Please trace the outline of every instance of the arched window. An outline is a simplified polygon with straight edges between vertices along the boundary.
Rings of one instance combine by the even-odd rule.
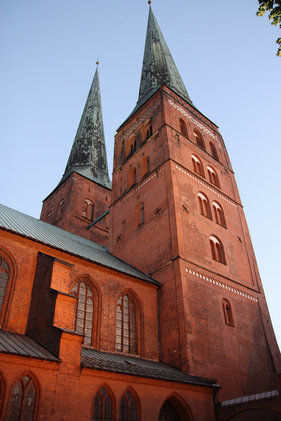
[[[198,195],[199,206],[201,215],[205,216],[211,219],[212,219],[211,209],[209,201],[207,197],[203,193],[199,192]]]
[[[185,121],[181,118],[179,119],[180,125],[180,130],[183,135],[187,137],[188,135],[187,129]]]
[[[61,199],[58,205],[57,212],[57,218],[58,220],[62,218],[63,215],[64,201],[65,200]]]
[[[136,321],[136,311],[135,306],[131,298],[127,295],[124,295],[119,298],[117,305],[116,314],[116,350],[122,352],[133,354],[137,354],[137,344]]]
[[[84,344],[88,345],[92,345],[93,329],[94,307],[94,295],[91,289],[87,283],[82,281],[78,283],[72,288],[71,293],[75,295],[77,298],[75,309],[74,326],[74,331],[84,335]]]
[[[106,389],[105,387],[101,387],[99,391],[97,393],[94,400],[93,409],[93,414],[92,421],[113,421],[113,404],[112,399],[109,393]]]
[[[205,149],[205,145],[204,140],[202,135],[198,130],[194,129],[194,136],[197,144],[200,148]]]
[[[136,184],[136,168],[134,167],[132,167],[129,172],[128,177],[128,188],[129,188]]]
[[[91,200],[87,199],[85,199],[83,203],[82,212],[82,216],[88,219],[89,220],[93,221],[94,217],[94,205]]]
[[[214,142],[210,142],[209,145],[210,145],[211,153],[211,154],[215,160],[216,159],[218,162],[219,160],[217,150],[214,144],[212,143]]]
[[[145,203],[141,202],[137,204],[134,211],[135,225],[136,229],[137,228],[141,227],[144,223],[144,204]]]
[[[211,183],[216,186],[220,188],[220,185],[218,176],[216,172],[212,167],[208,166],[207,165],[208,176],[209,174],[209,179],[210,183]]]
[[[162,407],[159,416],[159,421],[167,421],[165,420],[174,421],[180,421],[180,418],[178,413],[172,404],[168,401],[166,401]]]
[[[210,236],[210,243],[212,255],[212,258],[217,261],[221,263],[226,264],[226,262],[223,245],[222,244],[220,240],[216,237],[214,236]]]
[[[147,156],[142,159],[140,167],[141,167],[141,177],[143,177],[149,173],[150,171],[150,160],[148,156]]]
[[[13,266],[9,260],[8,256],[6,257],[4,252],[0,250],[0,328],[4,327],[6,319],[8,303],[10,298],[10,294],[12,289],[13,273]]]
[[[224,213],[222,208],[220,204],[216,202],[213,202],[212,204],[215,217],[215,219],[216,223],[226,228],[226,223]]]
[[[38,395],[37,388],[33,380],[30,375],[26,374],[15,384],[12,391],[7,409],[6,420],[9,421],[15,421],[19,420],[30,421],[34,421],[37,407]]]
[[[194,172],[195,172],[200,175],[200,176],[205,177],[204,172],[203,165],[201,161],[197,156],[193,155],[192,156],[192,163]]]
[[[231,306],[228,300],[227,299],[223,299],[222,302],[224,316],[225,322],[225,324],[230,326],[234,326],[234,322],[232,310]]]
[[[123,395],[120,402],[119,415],[119,421],[139,421],[139,408],[137,399],[136,399],[129,389]]]

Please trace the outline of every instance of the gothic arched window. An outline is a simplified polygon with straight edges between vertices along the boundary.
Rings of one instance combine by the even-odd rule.
[[[209,177],[209,179],[210,183],[211,183],[216,186],[220,188],[220,185],[218,176],[216,172],[212,167],[208,166],[207,169]]]
[[[201,161],[197,156],[193,155],[192,156],[192,160],[193,168],[194,172],[195,172],[200,175],[200,176],[205,177],[204,172],[203,165]]]
[[[179,119],[180,125],[180,130],[183,135],[187,137],[188,135],[187,129],[185,121],[181,118]]]
[[[119,298],[117,305],[116,314],[116,350],[122,352],[133,354],[137,354],[137,343],[136,320],[136,309],[134,304],[131,298],[127,295],[124,295]]]
[[[130,390],[127,390],[123,395],[120,402],[119,413],[119,421],[139,421],[139,417],[138,402],[134,395],[132,394]]]
[[[213,202],[212,204],[213,206],[213,210],[215,215],[215,219],[216,223],[226,228],[226,223],[224,213],[222,208],[220,204],[216,202]]]
[[[93,221],[94,217],[94,205],[92,201],[88,199],[85,199],[83,203],[82,212],[82,216],[88,219],[89,220]]]
[[[37,387],[34,381],[30,376],[31,375],[26,374],[15,384],[12,390],[9,403],[7,409],[6,420],[9,421],[34,421],[37,407],[38,396]]]
[[[75,284],[71,291],[77,298],[75,309],[74,326],[74,331],[84,335],[84,344],[88,345],[92,345],[93,339],[93,330],[94,308],[94,295],[91,288],[89,287],[88,283],[82,281],[76,284]]]
[[[105,387],[101,387],[99,391],[97,393],[94,400],[93,409],[93,414],[92,421],[113,421],[113,404],[112,399],[108,391]]]
[[[210,141],[209,146],[210,144],[211,154],[215,160],[216,159],[218,162],[219,160],[217,150],[213,142],[211,142]]]
[[[225,323],[226,324],[230,326],[234,326],[234,322],[232,310],[231,306],[228,300],[227,299],[223,299],[222,301],[223,311],[224,315]]]
[[[5,253],[0,250],[0,327],[3,327],[5,324],[7,314],[7,310],[8,304],[10,297],[12,288],[13,274],[13,270],[8,258],[4,257]]]
[[[226,264],[226,262],[223,245],[222,244],[220,240],[218,238],[214,236],[210,236],[210,243],[212,255],[213,260],[215,260],[221,263]]]
[[[205,216],[211,219],[212,219],[211,209],[209,201],[207,197],[203,193],[199,192],[198,194],[198,198],[200,210],[201,215]]]
[[[205,145],[204,140],[202,135],[198,130],[194,129],[194,136],[197,144],[200,148],[205,149]]]

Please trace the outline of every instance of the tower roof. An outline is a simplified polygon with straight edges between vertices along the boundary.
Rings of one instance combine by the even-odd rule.
[[[192,104],[186,89],[169,50],[160,28],[150,6],[144,54],[141,78],[138,101],[136,106],[133,112],[137,110],[157,89],[163,85],[167,86],[187,101]]]
[[[72,172],[76,172],[87,178],[108,188],[111,188],[111,182],[109,178],[105,143],[103,122],[99,80],[98,67],[97,67],[84,109],[81,118],[64,174],[60,183],[61,184]]]

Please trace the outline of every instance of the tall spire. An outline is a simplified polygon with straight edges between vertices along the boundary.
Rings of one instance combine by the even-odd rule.
[[[111,188],[111,182],[109,178],[105,143],[102,112],[98,68],[97,67],[84,109],[82,115],[70,154],[63,177],[61,182],[69,176],[74,171],[93,181],[94,181],[108,188]]]
[[[146,38],[143,62],[138,102],[134,111],[140,107],[160,86],[165,85],[171,89],[187,101],[192,104],[186,89],[169,50],[159,26],[150,6],[149,7],[149,14]]]

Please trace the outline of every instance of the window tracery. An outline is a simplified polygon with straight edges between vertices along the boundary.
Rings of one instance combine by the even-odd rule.
[[[112,399],[109,393],[106,389],[105,387],[101,387],[99,391],[97,393],[94,399],[93,410],[93,414],[92,421],[113,421],[113,404]]]
[[[138,410],[138,403],[136,399],[129,389],[123,395],[120,402],[119,413],[119,421],[139,421]]]
[[[93,339],[93,329],[94,307],[94,295],[92,290],[86,282],[81,281],[74,285],[71,291],[77,298],[75,309],[74,326],[73,328],[75,332],[79,333],[84,335],[84,345],[92,345]]]
[[[137,354],[137,343],[136,320],[136,309],[134,304],[131,298],[127,295],[124,295],[119,298],[117,305],[116,314],[116,350],[122,352],[133,354]]]
[[[7,410],[7,415],[6,417],[7,421],[22,421],[20,420],[28,421],[32,421],[34,420],[37,407],[38,394],[36,385],[34,381],[30,376],[26,374],[21,379],[17,381],[13,388]]]

